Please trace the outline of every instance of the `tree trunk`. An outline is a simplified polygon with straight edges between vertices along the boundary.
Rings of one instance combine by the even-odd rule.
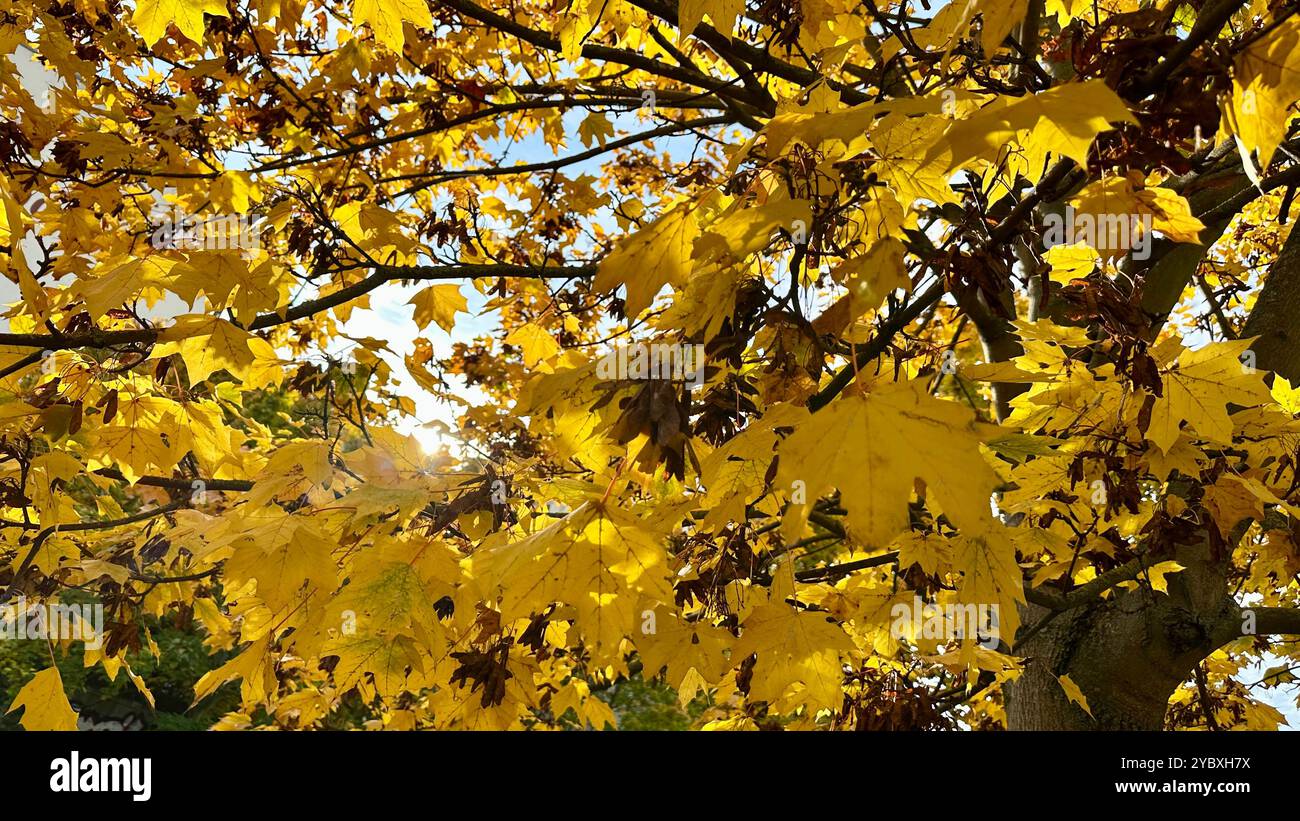
[[[1204,657],[1233,636],[1231,630],[1242,622],[1236,606],[1225,596],[1216,610],[1198,613],[1173,602],[1167,597],[1141,588],[1097,604],[1061,614],[1016,652],[1030,661],[1020,679],[1008,688],[1007,713],[1009,730],[1160,730],[1170,697]],[[1067,675],[1082,690],[1092,716],[1069,700],[1058,677]],[[1027,614],[1032,623],[1049,612],[1033,605]]]
[[[1021,678],[1007,687],[1007,728],[1015,730],[1161,730],[1169,698],[1207,655],[1242,634],[1243,613],[1228,591],[1227,576],[1233,546],[1245,528],[1240,527],[1226,540],[1206,530],[1196,545],[1147,544],[1147,566],[1172,557],[1187,569],[1169,577],[1168,596],[1142,588],[1125,591],[1112,588],[1110,597],[1056,613],[1041,629],[1015,647],[1015,654],[1028,662]],[[1273,265],[1243,334],[1258,337],[1256,366],[1296,381],[1300,374],[1300,332],[1293,327],[1300,312],[1300,232],[1293,231]],[[1292,632],[1300,628],[1300,613],[1262,615],[1258,632]],[[1022,636],[1052,612],[1046,607],[1029,605],[1022,611]],[[1066,675],[1080,688],[1093,716],[1069,700],[1057,677]]]
[[[1243,330],[1242,337],[1260,337],[1252,346],[1256,354],[1256,366],[1276,373],[1294,384],[1300,376],[1300,327],[1296,326],[1300,318],[1300,232],[1293,228],[1274,265]]]
[[[1162,727],[1168,699],[1204,657],[1241,634],[1241,610],[1226,592],[1230,550],[1223,541],[1202,530],[1200,540],[1193,544],[1148,546],[1147,566],[1173,558],[1186,569],[1168,577],[1167,593],[1157,593],[1143,586],[1128,590],[1113,588],[1109,597],[1056,613],[1046,626],[1016,648],[1016,654],[1029,661],[1021,678],[1007,689],[1008,729],[1059,730],[1157,730]],[[1058,677],[1067,675],[1082,691],[1092,715],[1068,699]],[[1053,611],[1029,604],[1021,615],[1026,626],[1035,625]]]

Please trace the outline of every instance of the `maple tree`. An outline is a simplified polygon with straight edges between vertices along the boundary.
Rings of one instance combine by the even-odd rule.
[[[230,683],[241,701],[217,726],[320,727],[351,694],[383,729],[605,727],[617,722],[602,692],[630,677],[663,682],[706,728],[1275,728],[1284,720],[1260,690],[1290,686],[1300,663],[1299,345],[1291,329],[1300,295],[1300,235],[1290,235],[1300,147],[1293,116],[1300,91],[1300,18],[1285,0],[958,0],[942,5],[840,0],[251,0],[0,0],[0,259],[18,294],[0,341],[0,582],[4,601],[55,602],[77,590],[104,604],[102,645],[50,638],[50,662],[7,704],[30,730],[77,726],[54,656],[74,652],[153,699],[128,653],[158,652],[149,624],[178,615],[228,658],[194,685],[196,703]],[[897,607],[994,607],[997,624],[898,630]],[[233,244],[176,241],[159,208],[238,228]],[[351,331],[356,313],[398,302],[412,316],[390,340]],[[626,348],[699,354],[701,369],[635,371]],[[437,400],[455,420],[436,447],[416,439],[417,401]],[[26,60],[53,78],[43,95],[17,69]]]

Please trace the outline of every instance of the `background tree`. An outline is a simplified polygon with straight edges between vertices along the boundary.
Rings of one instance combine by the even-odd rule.
[[[240,703],[220,725],[328,726],[360,703],[374,726],[500,728],[613,724],[611,688],[635,702],[645,681],[669,687],[695,726],[734,728],[1273,728],[1282,719],[1255,691],[1291,684],[1297,634],[1297,347],[1289,318],[1300,253],[1287,235],[1300,166],[1291,118],[1300,89],[1300,20],[1291,1],[976,0],[933,7],[834,0],[792,2],[299,0],[26,2],[1,2],[0,257],[19,297],[0,336],[0,582],[7,602],[45,603],[85,590],[106,606],[106,643],[83,657],[149,690],[131,664],[151,618],[189,616],[229,659],[195,683],[196,702],[237,681]],[[13,700],[29,729],[75,723],[57,666],[34,675]],[[413,322],[384,340],[354,330],[360,311],[409,299]],[[436,448],[410,434],[430,398],[454,421]],[[640,367],[695,354],[703,374]],[[51,75],[46,94],[15,68],[33,60]],[[997,623],[963,624],[963,614],[993,611]],[[51,660],[77,644],[50,640]]]

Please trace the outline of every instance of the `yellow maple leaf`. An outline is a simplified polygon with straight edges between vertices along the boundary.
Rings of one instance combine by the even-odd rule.
[[[505,618],[522,618],[555,602],[571,604],[576,612],[575,625],[593,652],[600,651],[603,659],[615,652],[622,639],[640,622],[635,608],[640,600],[672,601],[667,581],[666,552],[660,536],[631,514],[592,497],[561,520],[523,540],[481,548],[470,560],[471,574],[483,589],[499,600],[499,610]]]
[[[1021,131],[1034,130],[1037,144],[1045,150],[1073,159],[1081,165],[1086,165],[1088,149],[1097,135],[1112,128],[1112,123],[1136,121],[1125,103],[1101,79],[1062,85],[1037,94],[1027,95],[999,105],[990,105],[972,116],[956,121],[948,132],[944,142],[952,151],[952,168],[956,169],[976,157],[985,157],[996,152]]]
[[[898,203],[909,210],[918,199],[929,200],[939,204],[955,201],[956,197],[950,185],[953,149],[948,140],[949,119],[938,116],[907,117],[903,112],[895,112],[881,119],[870,132],[873,148],[878,159],[871,170],[897,194]]]
[[[614,135],[614,129],[606,116],[598,112],[592,112],[579,124],[578,133],[583,145],[590,147],[597,145],[604,146],[607,140]]]
[[[697,682],[713,682],[722,673],[725,660],[723,653],[733,640],[730,633],[703,620],[689,621],[667,612],[667,607],[642,615],[641,624],[632,634],[646,674],[655,675],[666,669],[666,682],[680,690],[693,671],[698,677]]]
[[[1168,453],[1176,441],[1184,422],[1202,438],[1221,444],[1231,443],[1233,424],[1225,406],[1231,404],[1247,407],[1267,403],[1272,399],[1261,374],[1244,359],[1254,338],[1209,344],[1198,350],[1185,349],[1176,338],[1158,347],[1155,352],[1162,365],[1160,374],[1163,385],[1163,395],[1155,400],[1146,437],[1164,453]]]
[[[678,24],[681,38],[691,34],[707,14],[717,30],[724,35],[730,37],[734,31],[736,18],[744,11],[745,5],[744,0],[682,0],[678,7]]]
[[[764,126],[763,133],[766,137],[768,153],[775,156],[783,153],[792,141],[796,140],[805,145],[816,148],[829,141],[858,144],[874,120],[889,109],[874,103],[865,103],[846,107],[840,104],[837,95],[827,93],[827,87],[818,85],[810,93],[807,103],[785,106]]]
[[[1138,245],[1152,230],[1160,232],[1175,242],[1197,243],[1204,224],[1192,214],[1187,200],[1170,189],[1157,186],[1148,187],[1140,171],[1128,175],[1107,177],[1085,186],[1069,203],[1074,210],[1060,225],[1078,241],[1085,242],[1107,258],[1121,256]]]
[[[408,676],[422,673],[424,669],[421,652],[409,636],[376,633],[342,634],[325,644],[322,653],[339,657],[332,673],[334,684],[340,693],[345,693],[360,684],[373,681],[375,692],[382,697],[391,698],[406,689]]]
[[[1044,255],[1044,260],[1051,266],[1050,279],[1065,286],[1069,284],[1071,280],[1084,278],[1095,270],[1099,261],[1099,256],[1094,248],[1081,242],[1068,245],[1057,245],[1048,249]]]
[[[908,527],[908,502],[918,477],[958,527],[985,531],[993,525],[988,502],[999,479],[980,454],[979,443],[992,436],[1000,429],[978,424],[969,408],[930,396],[925,379],[909,382],[878,385],[869,394],[841,397],[803,423],[781,444],[778,483],[788,494],[796,487],[805,491],[807,505],[833,487],[839,487],[851,532],[871,547],[884,547]]]
[[[1162,593],[1168,593],[1168,576],[1181,572],[1185,567],[1177,562],[1171,560],[1169,561],[1161,562],[1147,569],[1146,573],[1152,589]]]
[[[132,257],[103,275],[93,279],[78,280],[73,289],[85,302],[87,313],[96,318],[103,316],[111,309],[120,307],[130,302],[147,289],[149,294],[156,297],[161,292],[160,287],[165,284],[184,298],[192,302],[197,293],[186,294],[183,290],[173,287],[175,283],[171,273],[176,261],[158,257],[145,259]]]
[[[1300,384],[1293,387],[1290,381],[1282,376],[1275,376],[1271,389],[1271,393],[1275,401],[1287,412],[1293,415],[1300,413]]]
[[[15,240],[23,237],[25,224],[24,211],[17,201],[8,192],[8,185],[0,179],[0,239],[10,256],[10,269],[16,272],[21,296],[27,310],[39,324],[46,320],[49,307],[49,297],[33,275],[25,257],[22,242]]]
[[[989,607],[995,607],[996,625],[975,625],[981,632],[987,627],[993,627],[984,638],[1001,638],[1010,644],[1019,626],[1018,603],[1024,601],[1022,574],[1016,559],[1016,549],[1005,532],[995,531],[987,536],[960,534],[954,541],[953,569],[964,574],[956,597],[961,604]]]
[[[338,587],[335,564],[330,553],[329,544],[321,533],[304,522],[293,527],[288,539],[279,541],[245,539],[237,547],[225,566],[226,576],[237,585],[256,580],[256,596],[275,614],[285,613],[313,593],[329,593]]]
[[[225,320],[200,314],[188,314],[177,318],[176,323],[159,333],[160,344],[155,347],[153,356],[159,358],[178,352],[186,366],[189,382],[191,386],[207,379],[214,372],[225,369],[241,380],[256,359],[251,344],[253,335]]]
[[[171,450],[159,431],[139,425],[110,425],[99,428],[96,432],[96,444],[102,453],[114,460],[128,482],[134,482],[138,477],[160,469],[169,471],[174,462]]]
[[[52,666],[38,672],[18,693],[6,713],[10,713],[20,708],[25,708],[19,723],[28,731],[75,731],[77,727],[77,714],[72,708],[65,693],[61,677],[57,668]]]
[[[444,543],[414,540],[387,542],[360,555],[350,568],[348,584],[330,604],[331,615],[347,613],[355,632],[383,633],[389,635],[404,633],[414,637],[431,635],[439,630],[434,605],[440,597],[453,595],[453,585],[462,579],[457,553]],[[342,621],[328,617],[326,621]]]
[[[832,277],[849,289],[847,314],[851,319],[856,319],[868,311],[878,308],[888,295],[897,290],[907,290],[911,287],[904,260],[905,246],[901,241],[893,237],[886,237],[872,245],[867,252],[859,256],[845,260],[831,271]]]
[[[223,684],[236,678],[241,679],[240,692],[245,703],[255,703],[262,700],[276,686],[275,667],[269,654],[272,637],[269,633],[250,644],[240,653],[219,667],[204,674],[194,685],[195,696],[192,706],[197,704]]]
[[[1244,155],[1246,171],[1254,176],[1255,168],[1248,155],[1257,151],[1260,169],[1267,168],[1278,146],[1284,139],[1290,117],[1289,108],[1300,96],[1300,63],[1296,62],[1295,55],[1300,52],[1300,19],[1291,18],[1250,44],[1239,56],[1233,66],[1233,86],[1231,95],[1221,99],[1225,130],[1234,134]]]
[[[152,46],[165,35],[168,25],[174,23],[183,36],[196,43],[203,43],[204,27],[203,15],[207,13],[215,16],[230,17],[222,0],[139,0],[132,20],[146,44]]]
[[[1079,687],[1068,675],[1058,676],[1058,681],[1070,701],[1077,704],[1091,717],[1093,717],[1086,698]]]
[[[330,458],[330,447],[328,442],[317,440],[308,440],[287,443],[274,450],[258,473],[254,487],[247,497],[251,506],[259,507],[273,500],[282,500],[296,497],[305,493],[309,494],[331,485],[334,473]]]
[[[854,649],[854,644],[841,627],[829,620],[826,613],[798,610],[779,600],[756,607],[743,622],[741,636],[732,652],[731,661],[737,665],[752,654],[758,653],[750,690],[752,698],[779,703],[788,696],[793,702],[807,704],[811,710],[836,709],[841,705],[843,676],[840,660],[841,655]],[[801,685],[796,693],[788,693],[792,685]]]
[[[698,265],[710,262],[739,263],[768,244],[774,231],[779,228],[788,232],[797,244],[807,243],[807,233],[812,220],[810,206],[806,200],[791,200],[784,191],[780,191],[761,204],[748,207],[736,207],[711,223],[694,242],[692,253]]]
[[[679,203],[656,220],[625,239],[601,261],[593,286],[596,292],[608,292],[624,284],[627,289],[625,313],[629,317],[635,317],[648,307],[665,284],[680,286],[686,281],[691,270],[693,244],[701,232],[696,217],[697,201]]]
[[[422,330],[431,323],[435,323],[444,330],[450,332],[454,326],[456,313],[468,311],[467,299],[463,296],[459,285],[451,284],[443,284],[430,286],[418,292],[406,304],[415,306],[413,317],[418,327]]]
[[[985,54],[991,57],[1001,46],[1006,37],[1016,25],[1025,19],[1030,0],[969,0],[968,5],[975,7],[982,15],[981,45]]]
[[[504,343],[519,347],[522,351],[525,365],[530,368],[534,368],[541,362],[548,360],[562,349],[546,329],[535,323],[530,322],[520,326],[507,336]]]
[[[1086,11],[1090,11],[1093,7],[1091,0],[1046,0],[1044,7],[1044,14],[1055,15],[1059,24],[1063,27],[1076,17],[1082,17]]]
[[[910,532],[900,537],[896,543],[899,554],[899,568],[904,569],[910,568],[913,564],[919,565],[925,573],[933,575],[942,572],[946,572],[951,565],[953,556],[953,547],[950,541],[936,534],[925,534]]]
[[[945,55],[955,47],[959,41],[967,36],[974,18],[982,14],[981,46],[987,56],[992,57],[1013,27],[1025,17],[1028,0],[956,0],[945,5],[931,19],[928,25],[918,29],[910,36],[923,48],[938,48],[944,50]],[[897,43],[897,39],[891,39],[891,43]]]
[[[700,527],[715,531],[729,521],[744,522],[746,507],[766,486],[768,469],[775,455],[775,446],[779,439],[776,428],[793,426],[808,418],[808,412],[800,406],[781,404],[773,407],[759,420],[750,424],[745,430],[706,456],[700,464],[701,480],[709,491],[703,506],[709,511]]]
[[[356,25],[368,24],[373,31],[377,40],[393,52],[401,54],[404,44],[403,26],[404,22],[411,22],[414,26],[428,30],[433,29],[433,19],[426,0],[353,0],[353,20]]]

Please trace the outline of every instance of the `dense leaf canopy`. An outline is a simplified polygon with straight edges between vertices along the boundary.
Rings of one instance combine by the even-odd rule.
[[[932,5],[861,0],[80,0],[0,0],[0,256],[12,295],[0,346],[0,592],[28,607],[93,598],[105,608],[101,642],[49,636],[51,658],[73,652],[152,695],[130,659],[152,651],[158,620],[191,624],[221,661],[194,686],[196,703],[232,681],[241,703],[219,726],[319,727],[350,698],[381,728],[600,728],[616,722],[605,693],[630,677],[659,683],[702,728],[989,728],[1007,724],[1007,695],[1037,664],[1081,716],[1109,698],[1088,671],[1021,652],[1060,615],[1120,600],[1154,608],[1198,596],[1209,571],[1226,603],[1196,626],[1195,657],[1175,677],[1166,726],[1276,728],[1283,716],[1260,695],[1294,680],[1300,552],[1295,542],[1299,393],[1243,331],[1287,235],[1300,146],[1289,121],[1300,93],[1300,19],[1280,0],[960,0]],[[12,705],[29,729],[75,727],[77,716],[54,665],[27,682]],[[996,616],[961,628],[967,611]]]

